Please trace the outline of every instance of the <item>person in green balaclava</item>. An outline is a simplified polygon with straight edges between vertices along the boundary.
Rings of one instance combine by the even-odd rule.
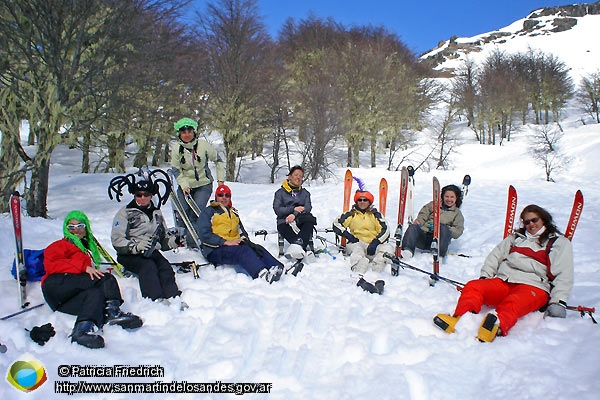
[[[41,287],[43,295],[49,307],[53,310],[77,316],[70,340],[89,348],[104,348],[104,338],[95,333],[105,325],[118,325],[125,329],[133,329],[141,327],[143,323],[139,317],[130,313],[124,313],[119,309],[123,302],[117,280],[114,276],[99,269],[101,258],[93,235],[88,217],[78,209],[67,213],[63,223],[63,238],[50,244],[44,251],[44,266],[46,273],[42,279]]]
[[[177,143],[172,147],[171,162],[178,184],[177,195],[192,225],[197,229],[197,216],[188,205],[185,196],[191,196],[201,210],[205,208],[213,192],[213,176],[209,166],[209,161],[214,162],[215,166],[218,185],[224,184],[225,176],[225,164],[222,158],[213,146],[204,140],[198,140],[197,130],[198,126],[197,122],[190,118],[182,118],[173,124],[177,135]],[[187,237],[188,246],[194,242]],[[183,226],[179,220],[178,225]]]

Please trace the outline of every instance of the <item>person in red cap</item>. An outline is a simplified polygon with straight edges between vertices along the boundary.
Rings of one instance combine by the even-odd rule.
[[[231,265],[239,272],[245,273],[254,279],[261,277],[265,279],[270,283],[279,280],[283,272],[283,264],[274,257],[263,247],[250,241],[247,232],[243,226],[237,210],[232,205],[230,188],[224,184],[218,186],[215,192],[215,200],[210,202],[205,211],[200,216],[198,223],[199,236],[202,242],[201,251],[207,260],[216,265]]]
[[[355,203],[350,211],[342,213],[333,223],[333,229],[336,234],[347,239],[346,251],[350,256],[351,269],[356,272],[364,274],[369,267],[378,272],[382,271],[386,264],[386,259],[382,256],[387,252],[393,252],[393,245],[386,243],[390,235],[385,217],[373,206],[374,196],[362,188],[356,191],[354,198]]]

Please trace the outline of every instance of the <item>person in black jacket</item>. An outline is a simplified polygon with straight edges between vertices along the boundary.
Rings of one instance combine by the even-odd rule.
[[[287,258],[296,259],[302,259],[306,256],[306,252],[312,240],[313,230],[317,223],[316,219],[311,213],[312,207],[310,194],[302,185],[304,171],[301,166],[297,165],[291,168],[286,179],[275,193],[274,197],[273,206],[274,211],[277,217],[277,229],[279,233],[290,245],[287,249],[285,254]]]

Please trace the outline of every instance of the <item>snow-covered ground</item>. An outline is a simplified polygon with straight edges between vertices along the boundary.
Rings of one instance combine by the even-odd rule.
[[[231,269],[203,267],[197,280],[190,274],[177,274],[177,281],[190,308],[185,313],[141,298],[136,279],[119,279],[127,310],[142,316],[145,325],[134,333],[108,326],[104,331],[106,349],[90,350],[69,342],[74,317],[52,312],[46,306],[0,323],[0,340],[9,350],[0,356],[0,370],[5,374],[9,366],[26,352],[44,364],[49,382],[29,395],[31,399],[52,396],[56,381],[119,382],[272,382],[271,395],[251,394],[252,398],[380,399],[506,398],[596,399],[598,390],[600,327],[570,311],[567,319],[543,319],[542,313],[533,313],[520,320],[509,335],[486,345],[474,339],[482,315],[465,315],[454,335],[447,335],[431,323],[435,313],[452,311],[459,294],[454,287],[441,282],[430,288],[426,275],[403,269],[398,277],[368,272],[365,279],[386,281],[384,295],[369,294],[356,287],[357,279],[340,253],[335,260],[324,254],[295,277],[287,276],[272,285],[237,274]],[[467,172],[473,179],[462,208],[467,223],[464,235],[451,243],[451,252],[470,254],[471,258],[448,256],[441,266],[441,275],[463,282],[476,278],[485,255],[501,240],[508,184],[517,187],[520,208],[533,202],[549,209],[561,229],[566,225],[575,190],[582,189],[586,205],[574,239],[575,283],[569,304],[600,307],[600,251],[596,241],[600,214],[600,190],[596,184],[595,166],[600,155],[600,125],[581,125],[575,119],[563,123],[566,133],[560,150],[572,158],[566,169],[555,174],[556,183],[546,183],[542,168],[533,162],[527,151],[531,146],[525,129],[500,147],[463,143],[452,157],[452,168],[447,171],[416,172],[415,213],[431,196],[431,179],[435,174],[443,184],[460,183]],[[79,174],[79,151],[60,147],[53,156],[49,197],[49,219],[23,217],[25,248],[42,248],[61,237],[62,218],[74,207],[88,213],[96,236],[112,252],[109,237],[112,217],[122,204],[109,200],[106,189],[113,174]],[[234,201],[248,230],[275,229],[272,195],[280,184],[230,183]],[[59,378],[59,365],[162,365],[164,378]],[[10,215],[0,215],[0,241],[6,244],[0,248],[0,314],[5,315],[17,310],[16,284],[8,272],[14,253]],[[339,168],[336,179],[309,183],[319,227],[326,228],[341,211],[343,168]],[[352,170],[374,192],[382,175],[390,184],[387,217],[393,226],[396,221],[400,173],[365,167]],[[24,329],[50,322],[58,333],[44,347],[36,345]],[[43,302],[38,282],[27,285],[32,305]],[[418,253],[411,263],[429,271],[431,255]],[[124,394],[80,394],[72,398],[126,399]],[[254,238],[277,255],[276,235]],[[4,381],[0,386],[1,398],[16,398],[20,395]],[[171,260],[198,259],[195,252],[166,253]],[[170,202],[162,208],[168,221],[172,221]],[[221,398],[229,395],[213,394],[201,398]],[[181,393],[168,398],[192,398]],[[268,182],[266,169],[261,181]]]

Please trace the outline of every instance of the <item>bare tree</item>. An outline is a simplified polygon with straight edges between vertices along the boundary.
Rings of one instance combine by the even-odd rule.
[[[336,79],[339,68],[337,53],[342,31],[341,27],[330,21],[325,21],[315,18],[310,18],[296,23],[288,19],[280,36],[280,44],[283,48],[285,67],[288,72],[288,80],[286,84],[290,107],[293,111],[292,123],[298,128],[298,144],[307,176],[311,179],[324,178],[329,174],[327,156],[333,145],[333,140],[340,135],[341,121],[340,89],[336,83]]]
[[[222,134],[226,153],[226,179],[233,181],[236,176],[236,158],[243,154],[247,144],[251,142],[255,121],[264,104],[260,99],[262,94],[261,87],[267,83],[266,69],[270,61],[267,55],[270,39],[259,15],[255,0],[217,0],[208,4],[205,12],[197,14],[200,26],[199,37],[206,57],[200,70],[204,88],[208,94],[205,117],[210,125]]]
[[[581,80],[579,90],[576,94],[576,99],[581,110],[588,114],[598,123],[600,123],[600,70],[583,77]]]
[[[552,173],[565,167],[569,164],[570,159],[559,152],[559,143],[564,134],[558,127],[554,127],[549,124],[537,126],[531,139],[532,149],[532,154],[535,160],[544,167],[546,181],[551,182],[555,182],[551,175]]]

